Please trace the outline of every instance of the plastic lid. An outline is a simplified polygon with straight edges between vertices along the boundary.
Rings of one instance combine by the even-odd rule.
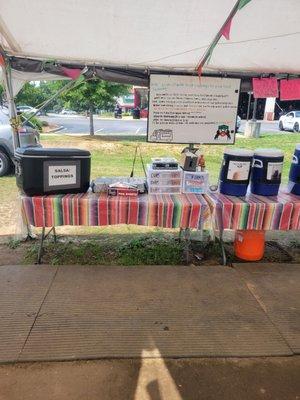
[[[238,148],[227,148],[224,150],[224,154],[236,156],[251,157],[255,154],[254,153],[253,150]]]
[[[53,157],[77,157],[90,156],[90,152],[86,150],[77,149],[71,148],[53,148],[33,147],[29,147],[23,148],[17,148],[16,151],[17,154],[27,156]]]
[[[274,148],[258,148],[254,150],[254,155],[258,156],[273,157],[279,157],[284,156],[284,154],[282,150]]]

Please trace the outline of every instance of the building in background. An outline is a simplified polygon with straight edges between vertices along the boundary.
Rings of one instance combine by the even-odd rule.
[[[134,86],[133,88],[134,100],[134,108],[139,108],[140,112],[140,117],[143,118],[147,118],[148,116],[148,89],[149,88],[145,87]]]
[[[127,113],[132,111],[135,106],[134,105],[134,93],[132,88],[131,93],[121,96],[117,99],[117,103],[121,108],[123,113]]]

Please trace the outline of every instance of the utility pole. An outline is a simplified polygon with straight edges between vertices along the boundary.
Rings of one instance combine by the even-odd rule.
[[[89,114],[90,130],[90,136],[94,136],[94,127],[93,114],[94,108],[92,103],[90,103],[89,110]]]
[[[248,122],[250,114],[250,110],[251,102],[252,92],[248,92],[248,101],[247,114],[246,119]]]
[[[256,120],[257,104],[257,100],[255,97],[254,102],[254,104],[252,117],[252,121],[255,122]]]

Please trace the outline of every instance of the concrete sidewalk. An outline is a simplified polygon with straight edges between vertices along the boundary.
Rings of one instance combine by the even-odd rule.
[[[300,356],[291,357],[276,357],[244,359],[218,359],[214,358],[206,359],[145,359],[105,360],[41,363],[28,363],[5,365],[0,366],[0,400],[141,400],[299,400],[300,396]]]
[[[288,356],[300,353],[300,298],[299,293],[300,265],[254,265],[240,264],[233,268],[217,266],[213,267],[154,266],[138,267],[60,266],[8,266],[0,268],[0,362],[66,360],[106,358],[152,358],[225,357]]]

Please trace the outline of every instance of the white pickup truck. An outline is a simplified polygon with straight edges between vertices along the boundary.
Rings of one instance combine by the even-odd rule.
[[[9,121],[8,112],[6,109],[0,108],[0,177],[9,174],[13,168],[14,164],[13,162],[14,158],[13,139],[12,129]],[[27,126],[20,129],[19,133],[20,143],[21,147],[31,147],[40,146],[39,139],[39,132],[35,129]]]
[[[296,132],[300,132],[300,111],[293,111],[281,116],[279,120],[279,130],[284,131],[284,130],[288,130]]]

